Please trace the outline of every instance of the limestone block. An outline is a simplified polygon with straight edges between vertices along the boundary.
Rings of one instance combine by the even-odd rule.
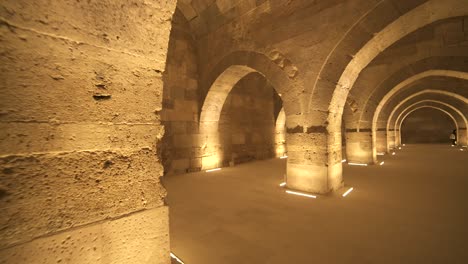
[[[155,151],[141,149],[127,152],[103,151],[60,152],[54,153],[3,156],[0,160],[0,185],[3,186],[2,211],[0,218],[0,234],[2,238],[0,242],[0,248],[32,239],[43,235],[65,230],[73,227],[91,223],[108,218],[116,217],[147,208],[161,206],[166,192],[159,182],[159,175],[162,175],[162,167],[157,161]]]
[[[150,264],[157,263],[166,264],[170,263],[168,208],[163,206],[157,208],[146,210],[126,216],[89,225],[32,240],[12,248],[0,250],[0,263],[7,263],[27,264],[31,263],[40,264],[65,263],[70,264],[116,264],[121,263]]]

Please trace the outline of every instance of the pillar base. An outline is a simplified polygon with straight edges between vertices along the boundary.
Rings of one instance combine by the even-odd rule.
[[[311,193],[324,194],[340,189],[343,185],[341,170],[341,164],[336,164],[330,169],[329,167],[322,165],[306,164],[308,165],[300,164],[291,164],[287,163],[287,184],[288,188]],[[339,169],[336,167],[339,166]]]
[[[346,153],[347,161],[353,163],[358,163],[373,164],[377,161],[374,159],[372,145],[372,132],[346,132],[347,141],[346,148]]]

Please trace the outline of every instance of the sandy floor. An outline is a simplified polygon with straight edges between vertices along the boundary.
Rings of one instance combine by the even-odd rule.
[[[356,189],[344,198],[339,195],[320,197],[313,199],[286,194],[278,185],[282,180],[285,169],[285,160],[276,159],[245,164],[215,172],[186,174],[166,177],[165,182],[169,195],[171,248],[186,264],[275,263],[360,263],[468,263],[468,151],[461,151],[457,148],[440,145],[407,145],[394,156],[379,157],[386,162],[383,166],[360,167],[344,165],[344,177],[347,187],[352,186]]]

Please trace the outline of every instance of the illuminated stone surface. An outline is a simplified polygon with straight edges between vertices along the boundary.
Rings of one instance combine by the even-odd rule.
[[[446,114],[452,122],[432,127],[431,133],[439,132],[441,142],[456,127],[459,145],[467,145],[468,87],[468,6],[465,0],[352,0],[283,0],[121,0],[57,1],[3,0],[0,4],[0,175],[0,260],[9,263],[168,263],[170,243],[165,189],[160,178],[221,167],[234,166],[245,162],[283,156],[286,164],[280,173],[288,188],[304,192],[333,195],[340,192],[347,181],[341,160],[378,165],[377,153],[392,151],[404,143],[406,120],[413,120],[418,112],[429,109]],[[77,237],[89,244],[90,237],[97,237],[96,249],[82,254]],[[69,234],[73,243],[58,251],[56,242]],[[126,219],[133,224],[128,226],[117,224]],[[150,215],[155,221],[148,221],[139,215]],[[146,233],[137,226],[153,230]]]

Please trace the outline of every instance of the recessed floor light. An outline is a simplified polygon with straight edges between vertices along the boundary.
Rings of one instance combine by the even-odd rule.
[[[382,163],[381,161],[379,165],[383,165],[384,163],[384,161],[382,161]]]
[[[354,188],[352,187],[346,191],[342,196],[345,197],[352,191],[353,191]]]
[[[362,163],[348,163],[348,165],[357,166],[368,166],[368,164]]]
[[[221,170],[221,168],[216,168],[214,169],[206,170],[206,172],[212,172]]]
[[[286,182],[281,182],[283,183],[279,184],[280,187],[284,187],[286,184]]]
[[[348,160],[344,159],[340,162],[344,163]]]
[[[396,155],[396,152],[392,152],[392,155]]]
[[[301,196],[312,198],[315,198],[313,199],[317,198],[316,196],[312,195],[299,192],[294,191],[286,190],[286,193],[292,194],[296,195]]]
[[[185,263],[174,254],[171,252],[170,253],[170,257],[174,259],[179,263],[183,264]]]
[[[281,156],[280,159],[284,159],[288,158],[288,156]]]

